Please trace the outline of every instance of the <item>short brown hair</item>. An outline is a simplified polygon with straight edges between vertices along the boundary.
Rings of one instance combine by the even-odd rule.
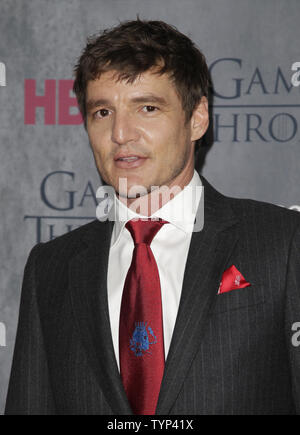
[[[118,72],[118,80],[126,80],[131,84],[137,76],[153,67],[158,67],[156,73],[161,74],[168,73],[180,98],[187,122],[191,117],[202,96],[208,97],[209,79],[208,68],[204,56],[190,39],[172,26],[161,21],[148,21],[137,19],[137,20],[122,22],[118,26],[105,30],[98,35],[91,36],[87,40],[87,44],[80,57],[74,69],[75,78],[73,90],[76,95],[80,111],[83,117],[86,128],[86,90],[88,81],[99,78],[101,73],[112,70]]]

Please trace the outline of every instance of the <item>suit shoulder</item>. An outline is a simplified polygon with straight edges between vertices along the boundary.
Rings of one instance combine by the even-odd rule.
[[[276,230],[285,233],[295,232],[296,228],[300,228],[300,213],[295,210],[291,210],[281,206],[257,200],[245,198],[240,198],[226,197],[230,203],[235,213],[244,221],[266,230],[274,231]]]
[[[47,255],[53,253],[62,255],[62,252],[71,251],[75,249],[77,245],[81,243],[87,236],[92,237],[97,235],[103,228],[106,223],[95,220],[79,227],[52,240],[38,244],[40,254],[43,253]]]
[[[266,226],[273,230],[277,226],[298,227],[300,224],[300,212],[295,210],[291,210],[281,206],[270,203],[249,198],[237,198],[226,195],[212,185],[206,178],[199,174],[201,178],[203,186],[207,189],[207,193],[210,203],[214,204],[218,203],[223,204],[225,208],[229,205],[231,209],[240,221],[244,222],[249,226],[251,223],[258,227],[262,227]]]

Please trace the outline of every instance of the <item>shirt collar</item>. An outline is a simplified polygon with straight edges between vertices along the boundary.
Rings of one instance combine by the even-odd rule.
[[[193,232],[194,223],[196,214],[203,191],[203,185],[198,173],[195,169],[194,171],[193,177],[187,186],[170,200],[162,207],[150,216],[160,218],[167,221],[187,234]],[[118,198],[114,192],[113,199],[113,203],[109,215],[114,216],[115,224],[113,230],[111,242],[111,246],[117,244],[126,223],[133,218],[147,218],[147,217],[137,213],[130,209],[122,202]]]

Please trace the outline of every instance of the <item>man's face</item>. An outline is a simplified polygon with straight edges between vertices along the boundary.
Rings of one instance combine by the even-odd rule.
[[[117,82],[115,71],[104,72],[99,79],[87,82],[87,130],[97,167],[103,180],[108,184],[114,187],[115,191],[121,196],[127,197],[130,189],[131,197],[135,197],[139,190],[136,186],[143,186],[151,193],[151,186],[172,186],[181,174],[189,172],[192,176],[194,168],[194,143],[191,138],[191,122],[186,123],[185,115],[179,98],[172,83],[167,75],[157,75],[150,70],[142,74],[133,84],[122,81]],[[129,162],[116,158],[136,155],[140,159]],[[127,178],[127,186],[119,188],[119,178]]]

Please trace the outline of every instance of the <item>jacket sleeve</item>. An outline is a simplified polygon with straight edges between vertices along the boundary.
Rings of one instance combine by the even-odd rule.
[[[292,386],[294,402],[297,414],[300,415],[300,226],[299,224],[290,245],[286,281],[286,298],[285,321],[285,329],[290,368]]]
[[[5,415],[51,415],[55,414],[55,409],[54,402],[51,390],[47,360],[44,344],[36,295],[36,280],[35,263],[40,251],[41,244],[37,244],[32,250],[27,261],[25,268],[22,289],[19,318],[13,360],[6,404]]]

